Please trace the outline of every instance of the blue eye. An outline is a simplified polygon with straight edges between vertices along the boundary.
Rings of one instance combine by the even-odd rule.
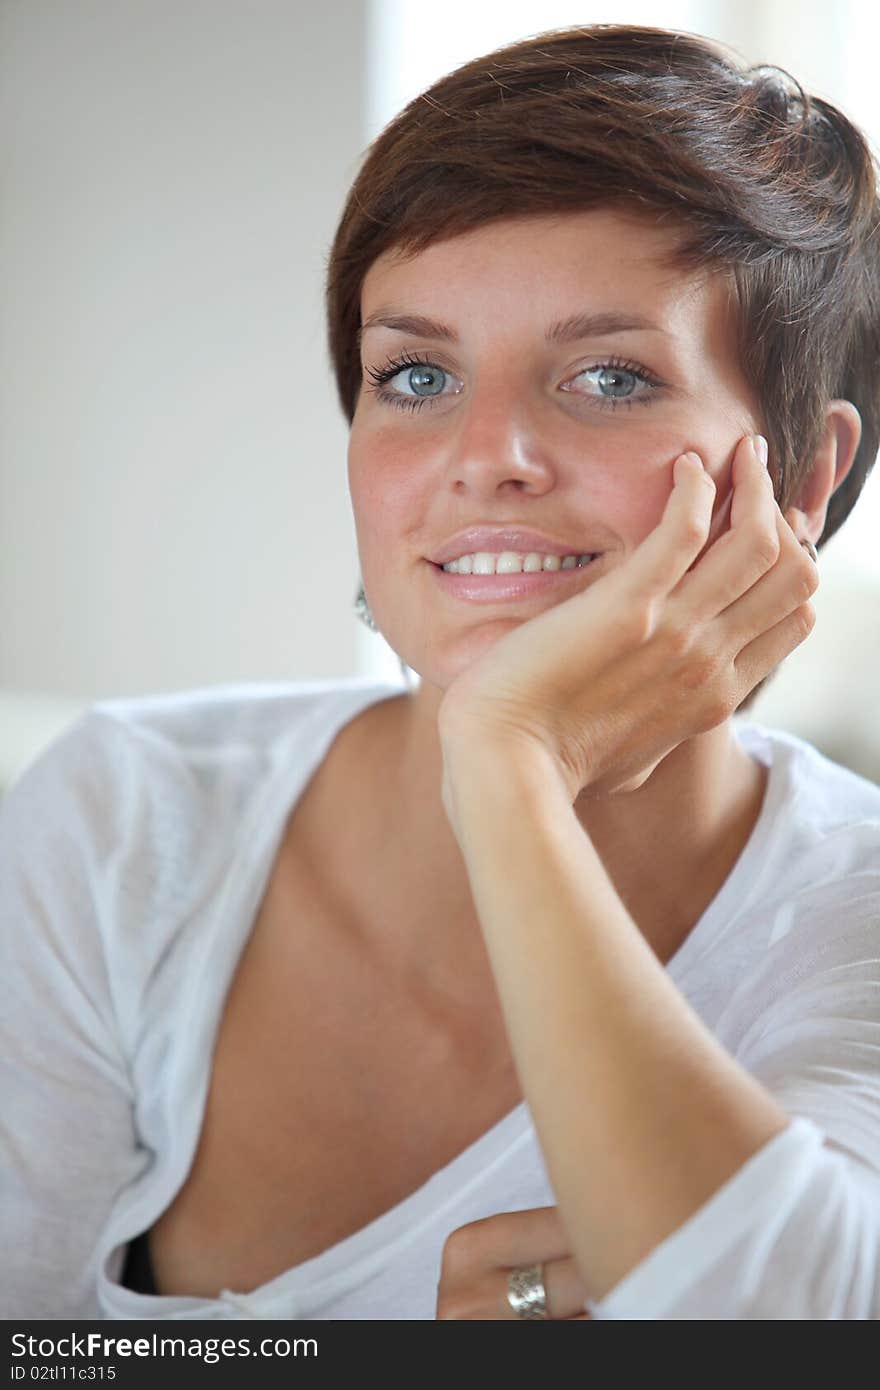
[[[613,358],[580,371],[573,380],[590,377],[599,388],[602,397],[587,396],[601,407],[614,409],[618,404],[629,406],[638,403],[646,403],[661,384],[639,364]],[[637,388],[641,385],[645,389],[636,394]]]
[[[429,360],[403,352],[398,358],[390,359],[382,369],[367,368],[366,374],[374,383],[375,393],[380,400],[403,409],[418,409],[423,404],[440,395],[448,375],[443,368]],[[408,383],[416,393],[411,396],[395,391],[384,390],[384,385],[409,367]]]
[[[382,368],[367,368],[364,373],[373,383],[372,390],[379,400],[396,408],[416,410],[442,396],[449,375],[444,368],[427,358],[404,351],[398,357],[390,358]],[[560,388],[591,402],[594,407],[614,410],[621,405],[628,407],[638,403],[646,404],[662,385],[641,364],[612,357],[582,370],[572,379],[593,378],[600,391],[599,395],[574,391],[568,385]],[[386,389],[386,384],[408,369],[409,373],[407,380],[413,395],[395,389]],[[644,388],[636,394],[640,386]]]
[[[441,393],[446,374],[443,369],[431,364],[426,364],[411,368],[409,372],[408,383],[418,396],[422,394],[421,388],[425,388],[423,393],[429,396]]]
[[[611,397],[617,398],[629,396],[636,388],[636,379],[634,373],[612,367],[604,366],[597,370],[597,384],[604,393]]]

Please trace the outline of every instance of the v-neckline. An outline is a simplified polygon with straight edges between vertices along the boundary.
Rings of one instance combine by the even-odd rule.
[[[247,942],[289,820],[308,783],[341,729],[371,704],[401,694],[399,686],[358,680],[338,690],[323,689],[312,713],[282,738],[272,752],[273,772],[252,803],[213,915],[213,931],[206,933],[204,960],[211,959],[211,970],[197,970],[194,977],[202,982],[193,1003],[189,1046],[179,1054],[171,1081],[172,1103],[185,1097],[186,1136],[180,1135],[174,1163],[164,1170],[163,1200],[156,1202],[156,1190],[139,1194],[137,1230],[147,1228],[165,1211],[181,1188],[195,1155],[204,1118],[212,1071],[204,1057],[212,1058],[227,994]],[[535,1136],[527,1100],[522,1101],[401,1201],[333,1245],[247,1292],[223,1289],[216,1299],[158,1295],[154,1302],[193,1309],[227,1303],[254,1317],[271,1316],[273,1309],[289,1309],[307,1290],[309,1304],[317,1300],[317,1287],[342,1281],[351,1288],[368,1275],[371,1264],[385,1263],[394,1245],[411,1243],[421,1226],[457,1200],[516,1148]],[[763,806],[748,842],[723,885],[665,969],[680,979],[710,942],[731,905],[743,892],[776,809],[781,790],[769,741],[758,727],[743,729],[745,746],[770,767]],[[296,768],[296,785],[291,784],[291,767]],[[230,918],[240,929],[229,933]],[[130,1231],[133,1212],[125,1214]]]

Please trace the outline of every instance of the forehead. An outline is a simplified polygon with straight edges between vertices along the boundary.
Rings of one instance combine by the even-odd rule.
[[[733,345],[734,303],[729,276],[716,272],[695,272],[672,266],[668,258],[680,241],[681,230],[658,216],[605,208],[583,212],[507,218],[432,244],[413,257],[392,248],[374,262],[362,282],[361,321],[383,314],[423,313],[473,335],[530,332],[577,312],[621,312],[647,317],[673,338],[700,341],[704,350],[728,359]]]

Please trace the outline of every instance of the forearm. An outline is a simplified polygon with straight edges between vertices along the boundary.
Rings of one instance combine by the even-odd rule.
[[[504,1013],[513,1053],[576,1261],[592,1299],[599,1301],[655,1247],[703,1205],[757,1151],[788,1124],[790,1118],[714,1038],[672,982],[626,910],[560,785],[541,769],[470,747],[445,755],[454,794],[456,829]]]

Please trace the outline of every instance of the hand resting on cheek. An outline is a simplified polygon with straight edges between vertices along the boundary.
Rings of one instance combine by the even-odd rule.
[[[710,539],[715,484],[695,453],[675,460],[671,490],[660,522],[624,562],[566,600],[507,633],[449,686],[439,709],[438,728],[444,753],[443,803],[455,829],[454,768],[478,750],[551,768],[572,804],[579,796],[606,796],[641,786],[663,757],[685,740],[723,723],[753,688],[811,632],[816,618],[809,599],[818,586],[818,570],[777,505],[770,476],[753,440],[747,436],[740,442],[733,460],[729,528]],[[723,525],[725,503],[715,517],[715,528]]]

